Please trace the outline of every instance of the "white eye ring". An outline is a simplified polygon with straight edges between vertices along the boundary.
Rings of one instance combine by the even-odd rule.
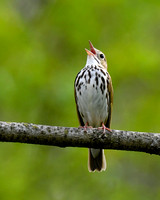
[[[100,56],[99,54],[100,58],[104,59],[102,58],[104,58],[104,54],[100,54]]]

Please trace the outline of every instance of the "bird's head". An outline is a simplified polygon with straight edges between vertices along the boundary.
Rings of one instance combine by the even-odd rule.
[[[107,63],[104,53],[99,50],[95,48],[94,47],[90,41],[89,40],[90,47],[90,51],[86,49],[86,51],[90,58],[91,56],[93,60],[93,58],[98,61],[97,62],[99,61],[100,64],[106,69],[107,69]]]

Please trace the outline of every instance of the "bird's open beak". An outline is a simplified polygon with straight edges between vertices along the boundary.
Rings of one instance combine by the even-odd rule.
[[[91,42],[92,41],[89,41],[90,46],[90,50],[95,56],[96,54],[96,52],[94,47]]]
[[[93,56],[95,55],[90,51],[87,49],[85,49],[88,55]]]

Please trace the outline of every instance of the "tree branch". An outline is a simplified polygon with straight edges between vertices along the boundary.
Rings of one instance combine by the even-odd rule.
[[[85,130],[81,128],[65,127],[52,126],[40,125],[24,123],[20,123],[0,122],[0,142],[14,142],[34,144],[49,145],[53,146],[66,147],[87,147],[109,149],[122,150],[133,151],[144,152],[152,154],[160,155],[160,134],[158,133],[136,132],[132,131],[112,130],[113,133],[106,131],[105,135],[102,130],[96,128],[90,129]]]

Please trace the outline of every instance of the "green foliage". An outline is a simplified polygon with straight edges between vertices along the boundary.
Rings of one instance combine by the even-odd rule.
[[[160,30],[159,26],[160,18],[160,4],[158,0],[148,1],[115,0],[85,1],[53,1],[49,0],[43,1],[39,0],[35,1],[27,0],[6,1],[2,0],[0,4],[0,103],[0,120],[5,121],[28,122],[64,126],[78,126],[78,122],[75,107],[73,85],[75,77],[86,61],[86,54],[83,48],[89,48],[88,40],[91,40],[95,47],[103,51],[108,59],[108,68],[113,80],[114,92],[114,108],[112,124],[112,128],[117,129],[153,132],[159,132],[160,116],[160,105],[159,101],[160,97],[159,81],[160,71],[160,42],[159,38]],[[58,200],[65,199],[105,199],[122,200],[126,199],[135,200],[160,199],[159,187],[160,183],[160,164],[159,157],[142,153],[111,151],[107,151],[108,169],[103,173],[87,173],[87,159],[88,149],[47,147],[36,145],[14,144],[0,143],[0,181],[0,199],[6,200],[13,199],[33,199],[37,200],[46,199],[54,199]]]

